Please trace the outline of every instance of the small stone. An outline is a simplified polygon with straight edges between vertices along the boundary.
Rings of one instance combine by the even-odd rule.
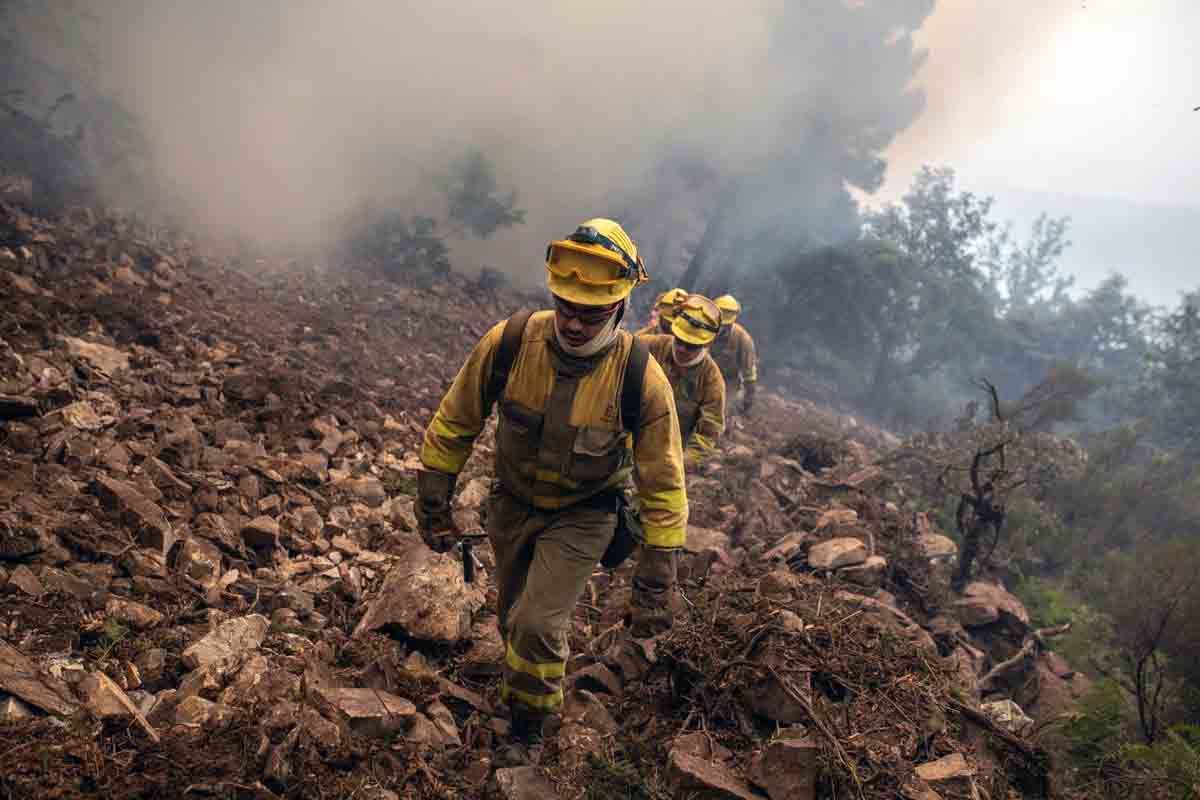
[[[155,549],[166,557],[177,538],[161,508],[147,498],[131,484],[100,476],[93,482],[93,490],[107,507],[118,512],[122,520],[132,528],[142,546]]]
[[[860,564],[847,567],[837,570],[837,576],[857,585],[871,587],[877,587],[881,585],[886,575],[888,564],[884,557],[876,555],[868,557],[866,561]]]
[[[9,723],[16,722],[34,717],[35,713],[31,707],[19,699],[13,696],[5,695],[0,700],[0,723]]]
[[[330,542],[333,547],[345,554],[350,555],[356,555],[362,552],[362,547],[356,542],[348,536],[339,534],[334,536]]]
[[[925,557],[934,560],[944,560],[957,556],[958,548],[955,542],[947,536],[930,532],[919,535],[917,541],[917,546]]]
[[[940,783],[972,778],[975,774],[975,770],[970,765],[962,754],[956,752],[932,762],[928,762],[915,767],[915,772],[918,777],[930,784],[935,786]]]
[[[378,738],[398,732],[407,725],[407,720],[416,714],[416,708],[410,701],[383,691],[367,688],[329,688],[317,690],[317,695],[330,716],[335,716],[350,726],[351,730],[362,735]]]
[[[786,609],[783,609],[775,613],[775,618],[783,631],[791,633],[803,633],[804,629],[804,624],[802,618],[794,612]]]
[[[1021,707],[1010,699],[1005,699],[981,704],[979,709],[1001,728],[1017,735],[1022,735],[1035,725],[1035,721],[1027,715]]]
[[[138,669],[144,683],[150,685],[159,681],[163,676],[166,665],[166,651],[159,648],[150,648],[138,654],[135,659],[135,664]]]
[[[38,597],[45,593],[45,589],[38,577],[26,566],[22,564],[16,567],[9,576],[8,585],[27,595]]]
[[[818,769],[819,749],[812,739],[806,738],[776,738],[764,749],[760,767],[762,784],[771,800],[813,800],[816,795],[816,780]]]
[[[137,630],[142,631],[155,627],[161,623],[165,618],[162,613],[140,603],[115,597],[110,597],[105,606],[105,614]]]
[[[86,675],[79,683],[77,689],[82,700],[89,712],[100,719],[133,717],[137,708],[120,687],[103,673],[95,672]]]
[[[257,614],[231,619],[222,623],[214,630],[184,650],[182,656],[183,663],[192,670],[209,663],[228,663],[236,660],[247,651],[256,650],[261,644],[269,628],[270,624],[266,617]]]
[[[168,465],[156,458],[150,457],[145,460],[142,465],[142,470],[150,479],[153,485],[169,497],[180,499],[190,496],[192,492],[192,487],[177,477]]]
[[[200,726],[204,726],[212,714],[216,704],[199,696],[191,696],[185,698],[176,705],[174,719],[176,724]]]
[[[523,766],[496,770],[495,778],[499,795],[503,800],[554,800],[560,796],[553,786],[539,768],[532,766]]]
[[[300,627],[300,621],[296,612],[289,608],[278,608],[272,613],[271,620],[272,627],[276,629],[284,629]]]
[[[241,535],[246,545],[252,548],[274,549],[278,545],[280,530],[279,524],[273,518],[266,516],[259,516],[241,528]]]
[[[849,526],[858,522],[858,513],[852,509],[836,508],[824,511],[817,520],[815,530],[820,531],[829,528]]]
[[[568,679],[573,686],[594,693],[603,693],[618,699],[622,694],[623,688],[620,678],[613,671],[603,664],[599,663],[593,663],[571,674]]]
[[[668,757],[668,770],[669,778],[677,794],[681,796],[695,796],[709,798],[713,800],[757,800],[758,797],[747,783],[722,764],[699,758],[673,748]]]
[[[569,693],[565,699],[563,711],[563,722],[575,722],[604,734],[616,733],[619,726],[608,710],[598,698],[591,691],[577,688]]]
[[[193,537],[186,540],[180,548],[176,564],[178,571],[206,586],[215,582],[221,574],[223,559],[220,549],[209,540]]]
[[[128,355],[114,348],[105,345],[94,343],[71,337],[64,337],[63,342],[69,355],[83,359],[95,368],[112,375],[121,370],[129,370],[129,359]]]
[[[815,544],[809,549],[808,560],[810,567],[815,570],[827,571],[860,564],[866,561],[868,557],[868,551],[866,546],[860,539],[845,537],[833,539]]]
[[[811,538],[809,534],[802,532],[792,532],[782,537],[768,550],[760,557],[764,561],[789,561],[795,556],[803,544]]]
[[[194,696],[200,696],[209,699],[215,699],[224,686],[225,671],[223,663],[210,663],[192,670],[183,677],[178,688],[178,698],[184,698]]]

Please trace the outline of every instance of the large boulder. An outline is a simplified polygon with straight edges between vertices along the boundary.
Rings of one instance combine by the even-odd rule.
[[[484,605],[485,597],[481,580],[467,585],[462,577],[462,565],[450,555],[435,553],[424,545],[418,543],[405,551],[391,570],[354,631],[354,635],[394,626],[414,638],[426,641],[455,643],[470,635],[472,615]]]

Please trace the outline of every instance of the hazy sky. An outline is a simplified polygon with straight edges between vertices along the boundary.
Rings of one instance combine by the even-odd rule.
[[[919,81],[927,90],[927,112],[891,147],[888,195],[898,192],[921,162],[945,163],[956,167],[966,182],[1063,193],[1118,196],[1156,205],[1200,205],[1200,113],[1192,110],[1200,101],[1200,0],[941,0],[916,39],[930,50]]]
[[[755,0],[697,5],[693,0],[609,0],[602,15],[587,0],[463,0],[447,4],[310,0],[110,0],[105,59],[114,90],[147,124],[158,162],[194,224],[305,238],[327,236],[330,216],[368,196],[391,195],[400,205],[427,212],[439,166],[468,146],[483,148],[529,212],[526,225],[484,241],[455,244],[456,266],[497,265],[541,277],[529,264],[546,240],[638,187],[660,163],[665,146],[692,148],[725,173],[773,172],[781,152],[806,148],[828,126],[828,139],[873,154],[921,105],[904,91],[910,61],[905,31],[923,19],[932,0],[871,0],[859,15],[857,0]],[[1200,111],[1200,0],[939,0],[915,38],[929,53],[915,83],[925,91],[924,112],[888,147],[888,182],[872,203],[897,198],[922,163],[954,166],[963,188],[998,196],[998,216],[1024,220],[1035,211],[1004,196],[1116,197],[1146,205],[1200,207]],[[1115,268],[1130,273],[1138,293],[1166,298],[1200,278],[1191,276],[1192,226],[1184,222],[1179,236],[1160,230],[1139,262],[1103,263],[1093,256],[1070,264],[1086,286]],[[1147,234],[1136,216],[1105,209],[1075,227],[1094,254],[1112,252],[1101,233],[1125,245]],[[822,197],[829,187],[801,183],[801,191],[747,193],[807,221],[797,201]],[[854,44],[875,41],[890,29],[898,39],[891,53]],[[812,158],[838,166],[838,155],[813,146]]]

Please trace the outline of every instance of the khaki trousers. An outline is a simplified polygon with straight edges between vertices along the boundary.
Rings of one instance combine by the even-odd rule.
[[[515,710],[546,714],[560,710],[563,700],[562,682],[569,653],[566,633],[578,599],[615,533],[616,511],[584,504],[553,511],[535,509],[497,486],[493,486],[487,507],[487,532],[495,555],[499,626],[506,645],[502,695]],[[641,611],[661,627],[670,623],[660,616],[666,611],[667,593],[675,578],[675,555],[673,551],[648,551],[640,556],[636,584],[642,584],[644,591],[634,591],[634,615]]]

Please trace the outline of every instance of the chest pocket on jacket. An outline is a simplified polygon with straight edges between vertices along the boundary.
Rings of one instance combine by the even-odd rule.
[[[589,426],[582,426],[576,430],[572,450],[569,477],[580,482],[592,482],[605,480],[620,469],[626,453],[625,440],[626,434],[623,429],[615,430]]]
[[[532,468],[536,461],[543,425],[544,415],[514,401],[505,399],[501,404],[497,432],[497,456],[520,470]]]

